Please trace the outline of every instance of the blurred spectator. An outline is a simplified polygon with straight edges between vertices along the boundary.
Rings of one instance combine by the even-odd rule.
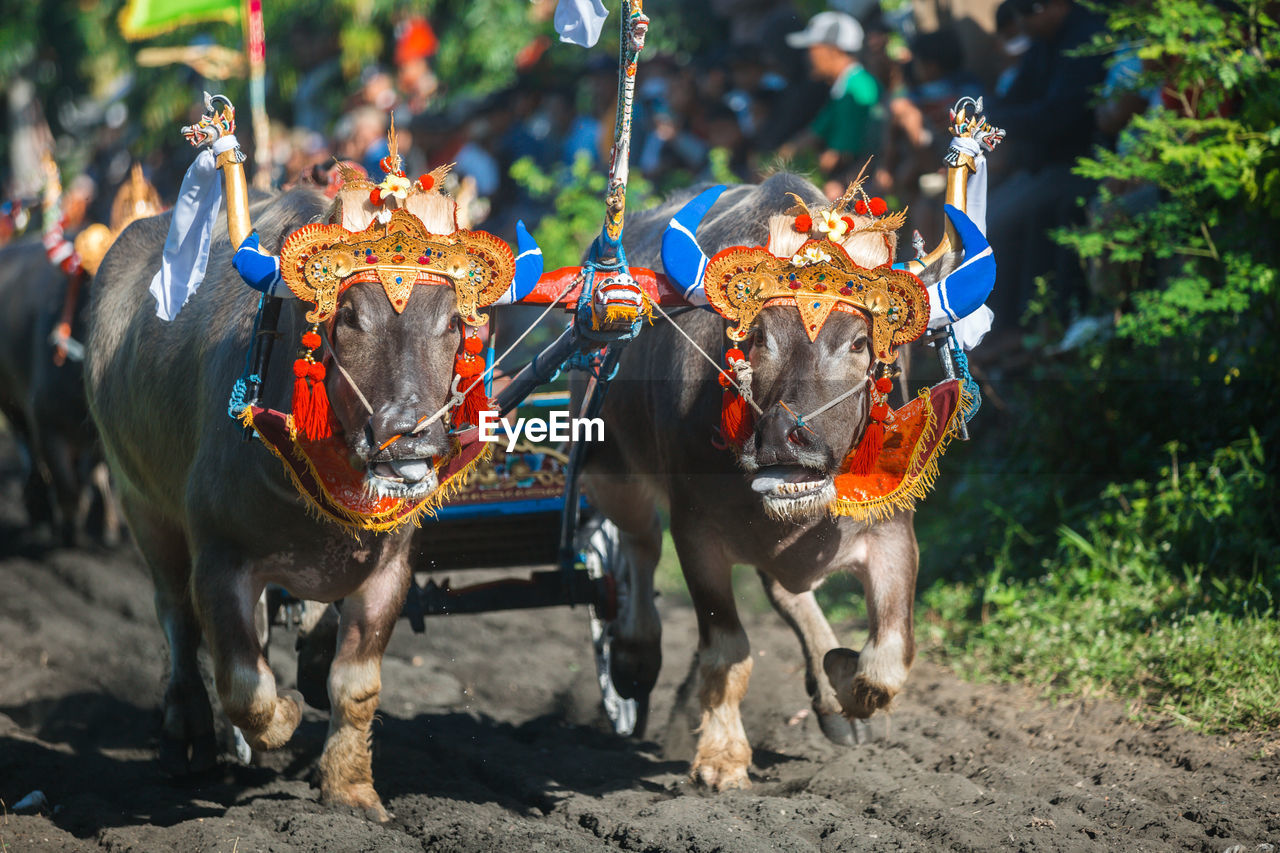
[[[938,170],[949,141],[949,111],[960,97],[981,97],[982,88],[976,77],[965,70],[961,44],[955,30],[945,29],[919,35],[911,43],[911,60],[907,75],[912,85],[889,98],[885,140],[875,175],[875,185],[879,191],[913,194],[920,176]]]
[[[1102,20],[1083,6],[1071,0],[1013,0],[1024,31],[1033,41],[1022,60],[1017,77],[1005,96],[988,105],[987,113],[1013,137],[1028,143],[1026,166],[1034,170],[1041,166],[1068,162],[1089,150],[1093,142],[1093,120],[1091,108],[1094,89],[1105,79],[1104,57],[1096,55],[1072,55],[1076,49],[1086,45],[1102,27]]]
[[[437,92],[439,86],[437,78],[430,68],[428,61],[437,52],[439,44],[437,37],[426,18],[414,15],[404,20],[397,28],[395,59],[397,71],[396,83],[407,107],[413,114],[420,113],[427,108]]]
[[[1079,265],[1070,251],[1054,243],[1047,234],[1051,229],[1077,222],[1081,214],[1077,199],[1092,194],[1091,184],[1071,172],[1076,157],[1087,153],[1099,138],[1092,108],[1093,92],[1105,76],[1104,59],[1097,55],[1075,55],[1102,27],[1102,19],[1072,0],[1012,0],[1023,29],[1032,40],[1007,95],[988,104],[986,112],[992,123],[1005,129],[1017,145],[1009,151],[1017,154],[1016,172],[993,190],[989,206],[989,238],[1000,259],[994,297],[997,322],[1006,328],[1016,322],[1031,293],[1035,277],[1053,272],[1054,308],[1065,314],[1079,278]]]
[[[828,177],[851,162],[860,161],[873,152],[877,141],[875,125],[879,106],[880,88],[875,79],[854,56],[862,49],[864,39],[862,27],[852,16],[837,12],[823,12],[814,16],[803,31],[789,34],[786,39],[789,46],[808,49],[813,77],[831,84],[829,99],[811,123],[805,136],[784,146],[780,151],[784,156],[792,156],[799,150],[813,146],[815,142],[820,146],[819,167]]]
[[[776,33],[795,31],[802,21],[790,4],[782,4],[768,17],[763,33],[766,38],[758,49],[758,55],[769,69],[761,81],[763,90],[760,94],[768,98],[768,122],[762,122],[754,141],[758,153],[772,152],[797,135],[828,99],[829,86],[809,77],[808,49],[797,49],[776,38]]]
[[[994,85],[994,93],[997,98],[1003,98],[1007,96],[1017,76],[1022,56],[1031,45],[1031,40],[1022,30],[1021,22],[1015,9],[1016,0],[1004,0],[996,10],[996,36],[1000,46],[1000,69]]]
[[[382,150],[386,144],[385,136],[388,128],[388,114],[376,107],[367,105],[359,107],[343,116],[335,127],[334,138],[337,157],[357,162],[371,174],[376,174],[378,160],[386,154]]]

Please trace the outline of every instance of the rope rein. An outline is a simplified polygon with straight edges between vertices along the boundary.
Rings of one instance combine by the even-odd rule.
[[[840,395],[834,398],[809,414],[798,419],[797,426],[803,426],[809,421],[826,411],[842,402],[865,388],[870,381],[869,376],[866,381],[852,387]]]
[[[731,374],[725,370],[680,326],[662,308],[656,301],[650,300],[649,304],[681,334],[727,381],[733,385],[738,392],[748,403],[753,408],[757,415],[763,415],[763,410],[753,400],[749,382],[749,364],[748,368],[748,383],[746,388]],[[739,368],[734,364],[735,371]]]
[[[648,303],[681,334],[737,391],[759,417],[764,413],[760,406],[754,401],[752,393],[752,369],[749,363],[743,359],[736,360],[732,363],[733,375],[724,369],[655,301]],[[865,381],[855,385],[805,416],[798,415],[782,402],[783,408],[796,419],[797,426],[804,427],[810,421],[867,387],[870,381],[870,376]]]
[[[333,345],[326,325],[320,324],[320,330],[333,364],[345,380],[351,387],[370,416],[374,414],[372,407],[354,380],[341,364],[336,354],[336,349]]]
[[[560,302],[576,284],[576,279],[572,279],[522,333],[483,371],[478,375],[466,389],[459,390],[461,377],[455,374],[451,390],[451,397],[442,407],[429,416],[425,416],[419,420],[409,434],[416,435],[420,433],[433,423],[447,415],[451,409],[461,404],[466,395],[494,371],[497,367],[542,321]],[[387,440],[379,449],[380,451],[401,438],[404,434],[399,434]]]

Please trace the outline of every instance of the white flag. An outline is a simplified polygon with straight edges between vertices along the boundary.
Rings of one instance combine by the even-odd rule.
[[[173,320],[186,302],[196,291],[205,276],[213,228],[222,208],[222,182],[215,164],[215,156],[238,145],[234,135],[227,135],[216,140],[211,146],[200,151],[184,177],[164,246],[160,270],[155,274],[149,289],[157,304],[157,316],[167,321]]]
[[[554,25],[562,42],[571,43],[583,47],[592,47],[596,44],[609,13],[600,0],[559,0],[554,16]]]

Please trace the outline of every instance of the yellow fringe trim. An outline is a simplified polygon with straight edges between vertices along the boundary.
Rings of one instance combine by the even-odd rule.
[[[972,395],[968,394],[961,385],[960,398],[929,458],[920,460],[925,451],[923,438],[932,434],[937,418],[928,387],[922,390],[918,396],[926,397],[927,419],[925,428],[913,449],[902,481],[890,493],[863,501],[837,498],[828,508],[833,516],[848,517],[865,522],[882,521],[901,511],[911,511],[934,487],[939,471],[938,460],[946,451],[951,441],[960,431],[959,422],[972,400]],[[918,467],[920,471],[913,475]]]
[[[637,317],[643,313],[643,307],[639,308],[623,305],[610,304],[606,306],[604,314],[604,323],[610,324],[621,322],[633,323]]]
[[[324,497],[323,502],[308,490],[295,469],[276,446],[262,435],[254,422],[252,409],[246,406],[238,417],[242,425],[253,428],[269,451],[280,460],[295,489],[302,498],[310,514],[319,519],[335,523],[343,527],[355,538],[360,531],[379,532],[392,532],[409,522],[420,528],[423,514],[434,516],[443,503],[463,488],[477,465],[489,456],[491,448],[487,445],[463,468],[438,485],[431,493],[405,513],[407,501],[401,500],[396,508],[381,513],[363,514],[348,509],[330,498],[323,491],[323,481],[319,472],[298,442],[292,415],[285,416],[288,433],[293,444],[293,457],[304,465]]]

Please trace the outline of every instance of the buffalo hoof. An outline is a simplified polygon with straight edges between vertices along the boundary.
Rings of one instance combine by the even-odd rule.
[[[384,807],[378,795],[371,784],[356,784],[340,789],[323,789],[320,798],[321,804],[333,808],[349,808],[371,821],[385,824],[392,818]]]
[[[239,727],[244,739],[253,751],[268,751],[280,748],[291,738],[301,720],[301,713],[303,698],[297,691],[281,689],[277,693],[271,718],[263,728],[255,730],[244,726]]]
[[[860,743],[855,738],[854,728],[849,719],[839,713],[828,713],[816,712],[822,732],[829,741],[839,746],[846,747],[852,747]]]
[[[705,761],[695,762],[690,772],[690,779],[693,783],[698,784],[717,792],[735,789],[747,789],[751,787],[746,765],[729,762]]]
[[[177,779],[208,773],[216,767],[219,753],[219,748],[213,731],[188,739],[161,735],[158,753],[158,762],[162,774],[170,778]]]
[[[622,698],[639,700],[648,697],[656,683],[661,668],[662,660],[660,644],[655,642],[633,641],[614,639],[610,647],[610,673],[615,689]]]
[[[824,658],[824,669],[846,716],[859,719],[866,719],[879,710],[888,706],[893,696],[889,690],[873,683],[858,673],[858,653],[848,649],[836,648],[828,652]]]

